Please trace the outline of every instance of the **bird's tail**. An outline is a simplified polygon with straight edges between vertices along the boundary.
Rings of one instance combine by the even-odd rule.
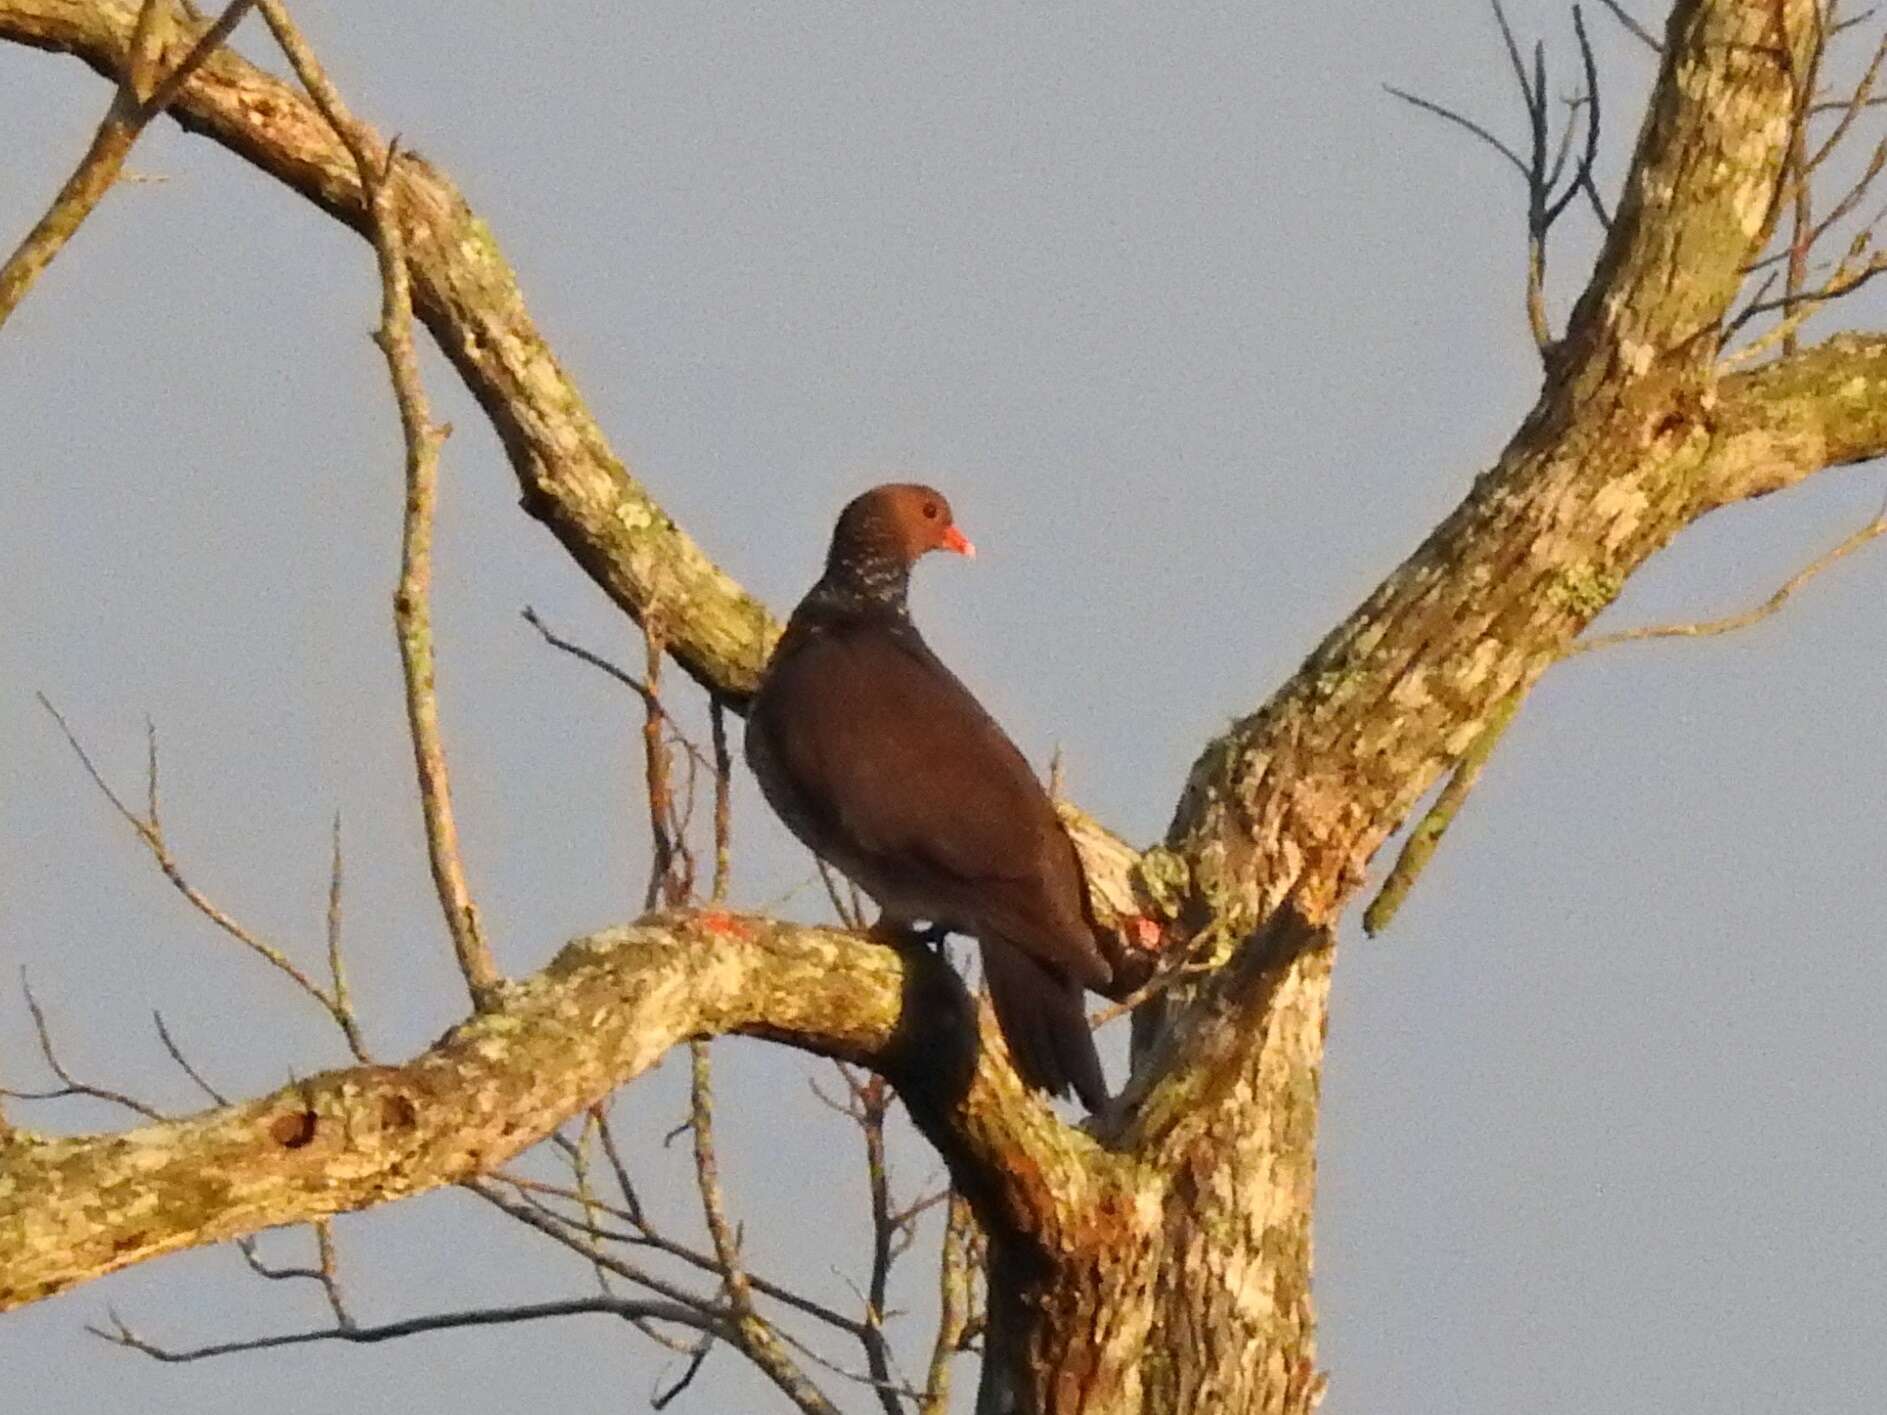
[[[1090,1112],[1100,1114],[1109,1102],[1106,1084],[1085,1012],[1083,988],[1078,981],[1042,964],[1023,950],[999,938],[982,940],[981,954],[992,1003],[1017,1072],[1027,1084],[1052,1095],[1065,1096],[1071,1087]]]

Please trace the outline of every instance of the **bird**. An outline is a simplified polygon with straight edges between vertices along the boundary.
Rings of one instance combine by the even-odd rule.
[[[1106,990],[1113,972],[1094,940],[1079,857],[1045,790],[1018,747],[925,641],[911,618],[907,594],[913,565],[933,549],[974,556],[945,496],[927,485],[898,483],[874,487],[848,502],[836,522],[823,574],[800,601],[760,678],[746,717],[744,752],[766,800],[801,843],[858,885],[880,908],[877,932],[910,935],[918,922],[977,938],[990,999],[1016,1071],[1029,1086],[1054,1096],[1073,1092],[1096,1115],[1109,1103],[1105,1080],[1085,1014],[1084,989]]]

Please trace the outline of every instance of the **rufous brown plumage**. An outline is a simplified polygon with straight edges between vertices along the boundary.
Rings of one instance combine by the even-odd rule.
[[[931,549],[973,554],[943,496],[927,486],[893,483],[853,499],[838,519],[824,574],[797,607],[749,706],[745,753],[767,799],[798,839],[877,900],[883,927],[908,928],[918,920],[977,937],[995,1013],[1019,1075],[1051,1095],[1075,1092],[1090,1110],[1102,1110],[1108,1095],[1084,1012],[1083,987],[1104,988],[1112,977],[1088,922],[1079,861],[1045,791],[1018,748],[925,642],[910,618],[906,594],[912,565]]]

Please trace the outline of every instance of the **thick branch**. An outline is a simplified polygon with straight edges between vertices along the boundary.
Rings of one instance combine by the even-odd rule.
[[[1753,370],[1723,379],[1717,386],[1718,451],[1708,464],[1699,492],[1699,512],[1787,488],[1824,468],[1861,462],[1887,454],[1887,337],[1845,334]]]
[[[967,997],[946,964],[919,950],[906,955],[854,935],[726,915],[659,917],[574,941],[541,973],[501,988],[495,1005],[402,1066],[362,1066],[315,1076],[259,1099],[120,1134],[40,1137],[18,1128],[0,1138],[0,1311],[163,1253],[395,1199],[488,1172],[660,1058],[676,1041],[742,1030],[887,1071],[987,1223],[1012,1234],[1041,1238],[1042,1215],[1079,1202],[1101,1151],[1027,1094],[995,1045],[984,1045],[975,1071],[952,1070],[948,1038],[965,1034]]]
[[[517,283],[494,238],[444,173],[408,152],[390,177],[411,272],[415,308],[493,422],[519,479],[526,508],[543,521],[612,599],[638,621],[659,617],[668,649],[710,691],[739,702],[750,690],[777,627],[764,608],[713,563],[660,508],[611,450],[577,390],[532,322]],[[365,236],[371,224],[353,159],[315,108],[292,88],[226,50],[210,58],[177,95],[169,111],[186,130],[206,135],[274,176]],[[130,41],[137,8],[114,0],[0,0],[0,38],[74,55],[105,76],[116,78]],[[375,170],[385,170],[385,144],[369,134]]]
[[[549,527],[588,574],[638,622],[657,620],[666,651],[713,694],[737,709],[749,692],[780,626],[674,524],[615,456],[578,392],[541,337],[491,231],[443,174],[413,152],[404,152],[389,177],[417,311],[494,424],[524,491],[524,506]],[[353,159],[316,108],[292,88],[225,50],[211,57],[175,98],[169,113],[187,130],[208,136],[366,236],[373,230]],[[1137,854],[1085,816],[1068,822],[1089,874],[1097,915],[1125,994],[1145,978],[1160,931],[1126,909],[1155,907],[1134,872]],[[116,0],[0,0],[0,38],[78,57],[103,75],[115,76],[135,21],[134,9]],[[385,145],[368,131],[370,158],[385,167]]]
[[[1405,564],[1329,637],[1273,700],[1208,747],[1194,768],[1168,838],[1174,853],[1194,863],[1192,916],[1216,921],[1232,945],[1289,891],[1313,923],[1325,919],[1359,885],[1367,859],[1427,787],[1469,747],[1503,698],[1525,688],[1616,594],[1632,571],[1702,510],[1694,488],[1709,484],[1725,445],[1713,418],[1715,327],[1767,234],[1794,102],[1791,72],[1801,72],[1814,26],[1809,0],[1777,6],[1696,0],[1678,5],[1631,177],[1593,278],[1553,359],[1541,400],[1494,467]],[[1794,54],[1778,50],[1777,14],[1786,18]]]
[[[178,89],[233,30],[255,0],[232,0],[220,17],[208,26],[170,72],[160,74],[164,50],[177,37],[171,24],[177,13],[161,0],[149,0],[140,8],[118,92],[81,162],[47,212],[0,269],[0,326],[117,180],[131,148],[149,121],[165,108]]]

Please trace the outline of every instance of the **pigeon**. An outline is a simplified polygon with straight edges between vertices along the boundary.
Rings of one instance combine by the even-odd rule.
[[[1109,1096],[1084,1009],[1084,987],[1103,991],[1113,979],[1089,921],[1080,862],[1047,794],[1017,746],[924,641],[908,611],[908,582],[915,561],[934,549],[974,555],[943,494],[921,484],[887,484],[854,498],[838,518],[823,575],[799,603],[761,678],[747,715],[744,752],[764,795],[793,834],[821,859],[847,876],[880,905],[879,932],[909,936],[918,922],[977,938],[993,1009],[1017,1072],[1028,1085],[1053,1096],[1074,1092],[1091,1112],[1101,1113]]]

